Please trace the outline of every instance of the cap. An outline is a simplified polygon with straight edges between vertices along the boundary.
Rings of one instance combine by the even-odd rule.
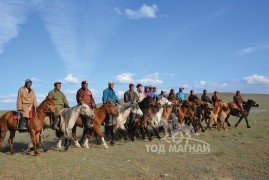
[[[130,83],[129,86],[130,87],[134,86],[134,84]]]
[[[153,88],[153,86],[149,86],[149,88]]]
[[[61,82],[54,82],[54,86],[58,85],[56,84],[61,84]]]
[[[179,89],[184,89],[184,87],[180,87]]]
[[[28,79],[27,80],[26,78],[25,83],[32,82],[32,80]]]
[[[82,85],[87,84],[89,83],[85,80],[84,79],[81,83]]]
[[[218,91],[214,91],[214,93],[218,93]]]
[[[203,92],[207,91],[208,90],[204,89]]]
[[[156,87],[153,87],[153,89],[156,89]]]
[[[145,89],[150,87],[147,86],[144,87]]]
[[[160,91],[164,93],[167,91],[163,89],[163,90]]]
[[[109,82],[107,83],[109,84],[113,84],[115,83],[111,81]]]
[[[140,84],[137,84],[136,88],[137,86],[137,88],[143,85],[139,83]]]
[[[237,90],[236,93],[240,93],[240,90]]]

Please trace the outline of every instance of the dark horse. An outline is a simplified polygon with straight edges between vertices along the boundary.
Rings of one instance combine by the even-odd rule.
[[[243,104],[244,111],[243,111],[242,115],[241,115],[239,120],[235,125],[236,128],[243,118],[245,119],[247,126],[247,128],[251,128],[250,124],[249,126],[248,117],[249,113],[252,107],[259,107],[259,104],[252,100],[247,100],[247,102]],[[228,103],[231,109],[230,114],[226,117],[225,121],[230,128],[231,124],[228,121],[228,120],[230,116],[230,115],[235,116],[237,116],[238,112],[239,111],[235,109],[237,108],[233,108],[236,107],[235,103],[231,102],[229,103]]]
[[[42,146],[45,153],[47,151],[45,148],[43,141],[41,139],[41,133],[43,129],[45,117],[46,117],[47,113],[57,113],[58,111],[57,107],[55,106],[54,102],[51,98],[47,96],[45,100],[36,108],[35,107],[31,110],[33,110],[33,116],[32,118],[28,120],[29,127],[28,129],[30,133],[33,145],[34,145],[34,151],[35,155],[36,155],[40,154],[37,152],[37,146],[38,146],[40,142]],[[18,120],[13,118],[16,113],[16,111],[8,111],[0,117],[0,130],[1,128],[0,135],[0,150],[6,134],[6,133],[9,129],[10,133],[10,136],[8,140],[9,144],[10,152],[11,155],[14,154],[12,143],[13,143],[13,139],[15,135],[17,128]]]
[[[154,99],[150,97],[145,97],[140,103],[139,101],[139,106],[143,113],[143,117],[139,118],[135,123],[135,124],[130,133],[131,135],[131,140],[134,141],[134,138],[139,128],[142,135],[142,139],[145,139],[145,133],[147,133],[150,142],[152,139],[152,137],[149,131],[148,126],[151,126],[158,139],[162,139],[161,138],[157,129],[155,125],[156,118],[156,114],[158,111],[158,109],[159,105],[157,101],[154,101]]]

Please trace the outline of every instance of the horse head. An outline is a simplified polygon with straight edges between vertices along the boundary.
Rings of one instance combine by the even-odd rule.
[[[253,100],[248,99],[250,100],[247,101],[247,105],[248,104],[252,107],[259,107],[259,104]]]
[[[92,118],[94,117],[94,111],[84,102],[82,102],[78,107],[77,109],[80,115],[84,115],[89,117]]]
[[[56,107],[54,102],[52,98],[48,96],[47,96],[45,100],[39,105],[39,109],[42,109],[44,112],[57,113],[59,112],[58,108]]]
[[[110,101],[108,99],[105,105],[105,107],[106,113],[111,114],[116,117],[120,116],[119,115],[119,112],[117,106],[113,103]]]

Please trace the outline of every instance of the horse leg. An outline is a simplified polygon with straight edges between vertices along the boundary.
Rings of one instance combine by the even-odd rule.
[[[160,140],[161,138],[157,129],[154,125],[151,125],[152,128],[158,139]]]
[[[43,133],[41,133],[39,140],[44,152],[47,152],[49,150],[47,149],[46,149],[43,139]],[[42,132],[43,132],[43,131],[42,130]]]
[[[250,124],[249,126],[248,118],[246,117],[245,116],[246,125],[247,123],[247,128],[251,128]]]
[[[244,117],[240,117],[240,118],[236,124],[235,123],[235,127],[236,129],[239,123],[240,123],[243,118]]]
[[[31,137],[34,148],[34,153],[36,157],[39,153],[37,151],[37,146],[36,135],[34,131],[35,130],[31,130],[30,134],[31,132]]]
[[[230,116],[230,115],[229,113],[225,119],[226,124],[227,122],[228,127],[231,127],[231,125],[228,120]]]
[[[217,127],[218,131],[220,131],[218,120],[217,118],[214,118],[214,121]]]
[[[101,131],[100,132],[100,127],[98,127],[94,125],[93,128],[93,129],[97,134],[101,140],[102,141],[102,145],[104,145],[105,149],[108,149],[109,148],[105,141]]]
[[[111,139],[110,140],[110,144],[113,145],[115,144],[114,139],[114,125],[111,125],[110,128],[110,133]]]
[[[78,141],[76,135],[76,129],[77,125],[74,125],[73,129],[72,127],[72,136],[74,141],[74,145],[78,148],[81,148],[81,146]]]
[[[1,129],[0,134],[0,151],[2,148],[2,144],[4,140],[7,130]]]
[[[152,142],[152,138],[150,133],[148,129],[148,126],[144,127],[144,128],[148,136],[150,142],[151,140]]]
[[[89,129],[85,127],[84,128],[82,137],[80,141],[81,146],[88,149],[89,148],[87,135],[89,131]]]
[[[71,143],[71,138],[69,137],[65,137],[65,149],[64,147],[65,151],[67,151]]]
[[[15,135],[16,130],[15,132],[15,130],[10,130],[10,136],[8,140],[10,149],[10,153],[12,156],[15,152],[13,150],[13,139]]]

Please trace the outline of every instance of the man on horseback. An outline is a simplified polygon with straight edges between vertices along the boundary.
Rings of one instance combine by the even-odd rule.
[[[241,91],[237,90],[235,95],[233,97],[233,101],[240,109],[240,113],[239,115],[240,117],[243,112],[245,110],[243,108],[243,104],[247,103],[242,99],[242,98],[240,94],[240,92]]]
[[[166,90],[161,90],[161,92],[158,97],[160,98],[165,97],[166,99],[166,94],[165,96]]]
[[[179,90],[180,91],[176,94],[177,98],[178,96],[183,103],[186,99],[186,97],[184,93],[183,92],[184,88],[182,86],[181,88],[180,86]]]
[[[151,96],[151,95],[149,91],[149,87],[147,86],[144,87],[144,92],[143,92],[145,96],[146,97]]]
[[[26,79],[28,80],[25,80],[25,85],[18,90],[17,104],[17,108],[18,114],[20,118],[19,119],[18,131],[21,132],[27,132],[27,127],[28,119],[31,118],[32,118],[30,112],[33,107],[37,107],[37,101],[36,96],[34,90],[30,87],[32,86],[32,82],[30,79]]]
[[[141,84],[137,84],[136,88],[137,86],[137,92],[136,92],[138,96],[138,102],[140,102],[146,97],[142,91],[142,85]]]
[[[220,100],[218,95],[218,91],[214,91],[214,93],[212,97],[212,102],[216,102]]]
[[[89,107],[93,109],[96,108],[95,100],[94,99],[92,95],[92,93],[88,88],[88,82],[85,80],[81,82],[81,86],[82,86],[77,92],[76,97],[77,103],[80,104],[83,102],[87,104]],[[90,124],[89,123],[87,123],[91,121],[90,117],[86,116],[82,116],[84,117],[81,117],[84,125],[86,124]],[[87,127],[85,128],[89,128],[91,127]]]
[[[106,104],[107,100],[109,100],[113,103],[115,103],[113,104],[119,103],[118,97],[117,96],[113,88],[114,88],[114,84],[113,82],[109,82],[108,84],[108,88],[106,88],[103,92],[103,96],[102,98],[103,104]],[[105,136],[107,140],[109,137],[110,127],[113,126],[113,120],[114,118],[112,114],[108,114],[110,115],[106,116],[105,123]]]
[[[191,89],[190,94],[188,98],[189,101],[193,102],[197,99],[199,99],[195,94],[193,89],[192,91]]]
[[[132,84],[129,84],[129,90],[124,93],[124,102],[127,103],[131,103],[138,102],[139,98],[137,94],[134,90],[134,84],[130,83]],[[135,121],[135,117],[136,118],[134,113],[130,113],[129,118],[127,119],[129,119],[131,123]]]
[[[48,96],[52,98],[54,102],[56,107],[58,108],[58,112],[57,114],[55,113],[52,118],[53,118],[53,122],[52,129],[55,130],[60,130],[59,125],[60,117],[60,113],[63,108],[69,108],[69,104],[66,98],[66,97],[62,91],[60,91],[61,87],[61,82],[55,82],[54,85],[54,89],[49,92],[48,95]]]
[[[207,102],[211,104],[212,104],[212,102],[210,98],[209,98],[207,94],[207,90],[205,88],[203,91],[203,95],[201,96],[201,100],[205,102]]]

